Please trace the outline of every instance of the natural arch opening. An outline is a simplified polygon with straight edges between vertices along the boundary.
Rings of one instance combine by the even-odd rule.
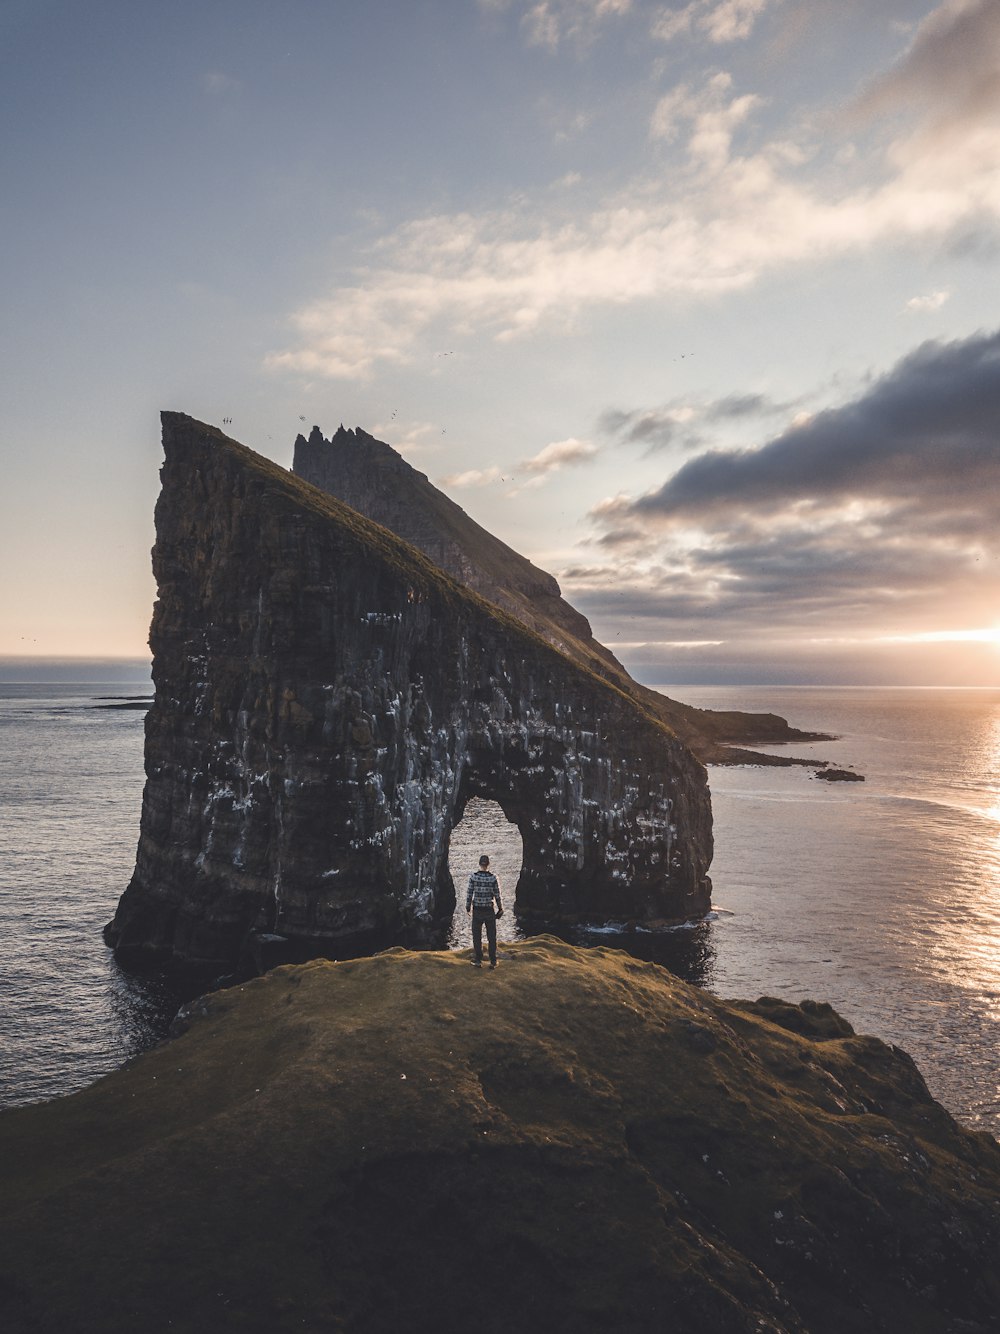
[[[490,857],[490,869],[498,876],[505,910],[503,918],[496,924],[498,941],[511,940],[519,937],[513,912],[516,890],[523,859],[523,843],[518,827],[509,821],[497,802],[473,796],[468,800],[461,820],[451,832],[448,865],[455,889],[456,904],[448,939],[448,947],[454,949],[471,947],[471,930],[470,919],[465,910],[466,889],[469,875],[478,868],[479,857],[484,853]]]

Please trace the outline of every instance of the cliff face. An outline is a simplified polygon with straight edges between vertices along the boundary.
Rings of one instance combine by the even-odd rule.
[[[786,758],[731,750],[732,744],[761,744],[830,739],[822,735],[798,731],[777,715],[703,710],[675,701],[634,681],[614,655],[594,638],[588,619],[563,599],[557,581],[484,529],[387,444],[360,430],[338,429],[328,441],[315,425],[307,439],[300,434],[295,441],[292,471],[412,543],[451,576],[510,613],[586,669],[601,676],[635,698],[644,710],[665,723],[705,762],[787,764]]]
[[[677,739],[636,704],[440,572],[414,549],[352,510],[199,422],[169,412],[163,416],[164,463],[153,561],[159,592],[150,633],[156,699],[147,717],[145,790],[135,874],[105,935],[120,957],[230,966],[253,937],[268,933],[319,944],[425,928],[451,915],[455,897],[447,863],[450,833],[472,795],[495,799],[521,832],[525,860],[517,891],[517,911],[553,922],[621,918],[650,922],[700,916],[710,904],[711,816],[704,770]]]
[[[78,1095],[0,1114],[0,1324],[8,1334],[201,1334],[337,1330],[347,1334],[418,1331],[548,1334],[987,1334],[1000,1310],[1000,1149],[991,1138],[961,1130],[931,1098],[906,1054],[853,1032],[826,1005],[724,1002],[613,950],[576,951],[548,937],[506,947],[495,975],[470,969],[467,954],[390,952],[356,962],[285,968],[192,1005],[184,1034]]]
[[[392,447],[361,430],[340,429],[327,441],[315,426],[307,440],[299,434],[294,445],[293,470],[296,475],[340,499],[414,545],[451,576],[514,615],[572,657],[582,658],[589,669],[624,671],[605,647],[594,641],[588,620],[562,599],[558,582],[472,520],[464,511],[411,466]]]

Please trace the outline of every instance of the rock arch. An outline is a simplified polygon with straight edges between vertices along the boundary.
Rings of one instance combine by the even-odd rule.
[[[371,935],[394,938],[435,926],[454,906],[446,855],[451,831],[472,794],[496,799],[521,831],[525,855],[517,911],[551,921],[630,919],[647,923],[701,916],[710,906],[711,815],[705,770],[668,730],[625,694],[573,662],[511,617],[456,583],[412,547],[341,503],[190,417],[163,414],[164,467],[153,562],[159,591],[150,634],[156,695],[147,720],[146,783],[135,872],[105,935],[122,958],[230,965],[253,936],[270,933],[319,945]]]

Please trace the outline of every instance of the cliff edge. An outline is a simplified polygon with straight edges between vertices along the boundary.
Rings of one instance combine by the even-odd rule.
[[[389,952],[368,959],[282,968],[188,1007],[185,1033],[85,1091],[53,1102],[0,1112],[0,1322],[8,1334],[208,1334],[331,1330],[360,1334],[407,1331],[573,1334],[900,1334],[986,1334],[1000,1309],[1000,1148],[990,1137],[962,1130],[930,1096],[908,1056],[872,1038],[857,1036],[827,1005],[726,1002],[614,950],[579,951],[545,936],[506,947],[495,975],[468,967],[468,954]]]

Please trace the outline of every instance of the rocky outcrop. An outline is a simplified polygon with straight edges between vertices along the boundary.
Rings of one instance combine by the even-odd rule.
[[[557,581],[483,528],[388,445],[360,429],[348,430],[341,426],[328,441],[316,425],[307,438],[299,434],[294,445],[293,472],[411,542],[451,576],[510,613],[571,658],[635,698],[644,710],[663,721],[706,763],[813,764],[817,762],[733,749],[737,746],[828,740],[828,735],[795,730],[779,715],[705,710],[675,701],[634,681],[610,650],[594,638],[588,619],[563,599]]]
[[[150,632],[155,698],[146,723],[146,782],[135,873],[105,934],[121,959],[228,966],[261,933],[322,946],[426,930],[450,917],[455,895],[447,864],[450,835],[470,796],[494,798],[519,829],[525,854],[515,902],[518,913],[556,923],[609,918],[655,923],[701,916],[710,904],[711,815],[705,771],[671,732],[628,697],[453,580],[394,534],[210,428],[178,414],[163,414],[164,463],[153,561],[159,589]]]
[[[987,1334],[1000,1310],[1000,1149],[991,1137],[962,1130],[930,1096],[910,1058],[873,1038],[858,1036],[824,1004],[727,1003],[613,950],[577,951],[548,937],[505,947],[496,974],[470,969],[467,954],[390,952],[355,962],[287,967],[189,1006],[180,1036],[78,1095],[0,1114],[0,1323],[7,1334],[208,1334],[330,1330],[350,1334],[474,1330],[555,1334]]]

